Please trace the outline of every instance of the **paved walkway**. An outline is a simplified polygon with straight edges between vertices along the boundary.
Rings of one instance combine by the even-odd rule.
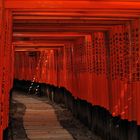
[[[25,109],[23,113],[23,125],[26,132],[27,136],[29,140],[73,140],[73,138],[69,132],[61,126],[58,120],[57,121],[57,117],[53,108],[51,105],[47,103],[47,99],[46,101],[38,100],[37,99],[32,97],[14,93],[13,96],[14,101],[24,105],[25,107]],[[17,138],[16,140],[18,140]]]

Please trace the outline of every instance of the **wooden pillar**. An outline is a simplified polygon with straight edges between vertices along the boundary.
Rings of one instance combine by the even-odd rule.
[[[2,57],[3,59],[2,54],[3,49],[1,44],[2,40],[2,36],[3,22],[2,24],[3,20],[3,0],[1,0],[0,3],[0,140],[4,139],[3,138],[3,133],[2,118],[2,70],[3,62]]]
[[[13,62],[11,62],[11,61],[14,56],[12,45],[12,39],[11,41],[12,35],[12,18],[11,13],[9,9],[5,9],[4,6],[5,8],[4,0],[1,0],[0,3],[0,121],[1,123],[0,128],[0,140],[4,139],[3,138],[3,130],[4,130],[8,127],[9,117],[9,94],[11,87],[12,83],[11,82],[12,75],[11,71],[13,66]]]

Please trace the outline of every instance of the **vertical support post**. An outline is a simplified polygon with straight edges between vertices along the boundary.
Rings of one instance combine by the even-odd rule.
[[[2,0],[0,2],[0,140],[4,139],[3,138],[3,133],[2,118],[2,73],[3,59],[2,61],[3,58],[2,53],[3,55],[2,51],[3,53],[2,41],[2,37],[3,33],[2,35],[3,25],[3,16],[4,18],[3,14],[4,8],[4,3],[3,5],[4,1]]]
[[[11,41],[12,35],[12,19],[11,12],[9,9],[5,9],[5,5],[4,0],[2,0],[0,3],[0,110],[0,140],[4,139],[3,138],[3,130],[4,130],[8,127],[9,117],[9,94],[11,86],[11,77],[12,79],[11,71],[11,67],[13,67],[11,64],[11,58],[15,56],[11,55],[12,47],[12,39]]]
[[[107,61],[106,59],[107,65],[106,64],[107,70],[108,74],[107,72],[108,84],[108,96],[109,100],[108,98],[109,104],[109,110],[113,111],[112,110],[112,91],[111,93],[112,89],[111,91],[112,86],[111,81],[110,68],[110,52],[109,39],[109,32],[105,32],[105,37],[106,43],[105,41],[106,49],[106,54],[107,58],[106,56]]]
[[[12,18],[11,13],[7,8],[5,11],[5,22],[4,26],[5,32],[4,49],[4,69],[3,73],[4,79],[3,77],[4,81],[4,95],[5,111],[4,109],[5,116],[4,127],[7,128],[9,120],[8,115],[9,117],[9,95],[11,87],[11,82],[12,78],[11,71],[13,66],[11,64],[12,62],[11,61],[14,56],[11,55],[12,51],[13,51],[12,48]]]

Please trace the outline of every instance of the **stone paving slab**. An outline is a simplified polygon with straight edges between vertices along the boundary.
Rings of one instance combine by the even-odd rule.
[[[61,126],[58,120],[53,107],[45,102],[45,103],[29,96],[25,96],[21,94],[17,95],[16,93],[13,98],[18,102],[25,105],[26,108],[25,111],[23,118],[24,129],[25,129],[27,136],[30,140],[44,140],[74,140],[71,134],[65,129]]]

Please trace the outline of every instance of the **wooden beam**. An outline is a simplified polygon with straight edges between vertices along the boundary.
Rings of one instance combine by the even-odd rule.
[[[44,12],[44,10],[37,11],[39,10],[22,10],[18,11],[18,10],[12,12],[13,14],[13,16],[26,16],[24,15],[33,16],[41,16],[39,15],[46,16],[53,16],[51,15],[55,16],[53,15],[57,16],[61,15],[64,16],[84,16],[84,15],[88,16],[92,16],[98,14],[96,13],[101,14],[111,14],[109,15],[113,14],[111,15],[116,14],[133,14],[135,15],[140,14],[140,10],[136,9],[130,10],[124,10],[120,9],[119,11],[111,9],[93,9],[93,10],[91,9],[87,10],[85,9],[81,11],[75,9],[75,11],[67,10],[47,10],[47,8]]]
[[[40,51],[53,50],[57,50],[63,48],[63,46],[57,47],[53,46],[49,47],[50,46],[43,48],[42,47],[38,48],[35,48],[31,47],[33,48],[30,47],[26,48],[28,47],[24,48],[25,47],[21,48],[17,47],[15,48],[15,52],[19,52],[23,51],[21,52],[25,51],[29,52],[30,51]]]
[[[61,37],[79,37],[84,36],[89,34],[76,33],[74,32],[67,32],[69,33],[62,32],[61,34],[56,32],[57,33],[50,33],[52,32],[48,33],[44,33],[40,32],[37,33],[29,32],[24,33],[26,32],[15,33],[17,32],[13,33],[13,37],[56,37],[54,38]]]
[[[77,19],[75,18],[81,19],[85,19],[100,18],[102,17],[107,18],[127,18],[132,17],[130,18],[135,18],[140,16],[140,11],[137,11],[137,13],[114,13],[108,12],[110,13],[105,12],[101,13],[103,12],[97,12],[91,13],[85,14],[87,13],[80,13],[82,14],[78,13],[53,13],[49,14],[51,13],[47,13],[44,15],[40,14],[39,16],[39,14],[31,15],[26,14],[13,16],[14,21],[15,20],[23,19],[27,20],[25,19],[45,19],[43,20],[50,19]]]
[[[69,17],[71,16],[64,16],[66,17],[62,16],[57,17],[59,16],[18,16],[14,17],[14,20],[58,20],[56,19],[61,20],[118,20],[116,19],[121,20],[127,20],[125,19],[129,20],[128,19],[130,20],[132,18],[138,18],[140,15],[140,14],[136,15],[130,15],[124,14],[126,15],[118,14],[110,16],[109,14],[107,15],[105,15],[101,14],[103,15],[88,16],[90,17],[86,16],[76,16],[78,17],[74,16]]]
[[[40,28],[38,27],[35,28],[35,27],[30,28],[30,26],[28,27],[22,27],[24,26],[20,27],[14,27],[14,31],[16,32],[20,32],[18,31],[23,32],[34,32],[32,31],[39,32],[49,32],[53,31],[53,32],[58,30],[62,31],[60,30],[65,30],[74,31],[72,30],[76,31],[74,30],[78,31],[76,30],[82,31],[86,31],[87,29],[87,31],[91,30],[92,31],[96,29],[97,27],[98,31],[100,28],[100,30],[104,29],[109,30],[112,26],[117,25],[125,25],[123,24],[113,24],[115,25],[110,25],[98,26],[94,25],[96,26],[88,26],[90,27],[85,26],[81,26],[77,27],[78,26],[72,27],[73,26],[62,27],[64,26],[58,27],[60,28],[53,26],[55,27],[51,27],[47,26],[49,27],[43,27],[45,28],[41,27]]]
[[[15,8],[22,9],[28,9],[26,8],[35,9],[52,9],[50,8],[57,9],[99,9],[97,8],[104,9],[136,9],[140,9],[140,2],[138,1],[121,1],[117,2],[119,1],[91,1],[83,0],[79,1],[61,0],[28,0],[29,1],[21,0],[6,0],[6,8],[10,8],[15,9]]]
[[[53,43],[45,43],[47,42],[43,43],[39,43],[29,42],[21,41],[17,41],[19,42],[13,42],[13,44],[15,47],[19,47],[24,48],[22,47],[26,48],[27,46],[27,48],[34,47],[34,48],[43,47],[45,48],[49,46],[50,47],[51,46],[55,47],[53,46],[58,47],[60,47],[64,45],[65,44]]]

